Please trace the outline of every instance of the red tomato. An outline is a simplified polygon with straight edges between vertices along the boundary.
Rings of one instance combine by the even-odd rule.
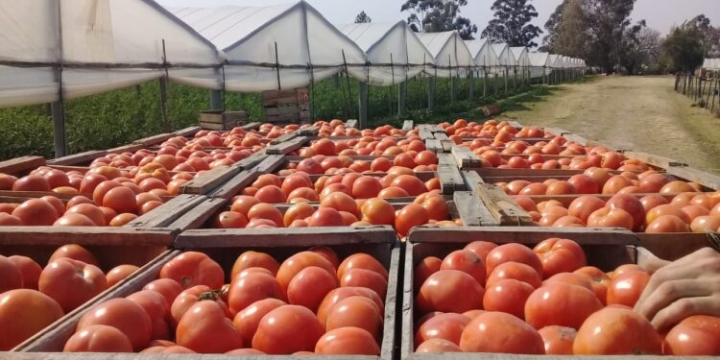
[[[69,312],[73,310],[107,289],[107,282],[104,273],[96,266],[87,264],[76,260],[65,258],[60,258],[48,264],[43,270],[39,278],[38,287],[41,292],[49,296],[59,303],[65,312]]]
[[[324,329],[314,314],[309,310],[301,306],[293,305],[284,305],[272,310],[263,317],[259,324],[252,341],[252,347],[265,353],[273,355],[292,354],[299,351],[313,351],[317,342],[323,335]]]
[[[512,315],[499,312],[487,312],[474,318],[465,328],[462,334],[459,346],[465,352],[503,353],[520,354],[545,354],[543,340],[538,331],[525,322]]]
[[[431,339],[426,341],[419,345],[416,349],[416,353],[439,353],[458,352],[462,352],[458,345],[446,340],[440,339]]]
[[[464,250],[468,250],[475,253],[483,262],[486,262],[487,256],[489,252],[498,246],[497,244],[491,242],[483,241],[475,241],[468,244],[464,247]]]
[[[169,339],[170,333],[167,320],[170,314],[170,307],[165,300],[165,298],[159,292],[148,290],[143,290],[125,297],[128,299],[138,304],[146,311],[150,318],[152,323],[152,332],[151,339]]]
[[[270,274],[254,272],[242,277],[236,277],[230,285],[227,296],[229,309],[233,315],[255,302],[261,300],[268,298],[276,298],[285,301],[286,297],[285,293],[275,278]]]
[[[501,264],[508,262],[516,262],[525,264],[530,266],[538,272],[538,274],[543,274],[543,266],[537,255],[529,248],[520,244],[512,243],[501,245],[494,249],[488,254],[486,262],[487,269],[487,273],[490,274],[493,272],[494,268]]]
[[[357,287],[365,287],[374,290],[380,297],[384,299],[387,293],[388,280],[376,272],[364,269],[357,268],[355,269],[350,269],[345,272],[342,278],[340,278],[340,286],[344,287],[348,286]]]
[[[661,355],[663,340],[648,320],[631,309],[623,306],[609,306],[589,316],[579,329],[573,347],[574,355]]]
[[[287,291],[288,286],[293,277],[303,269],[307,267],[314,266],[319,267],[327,271],[334,276],[336,275],[336,271],[331,262],[322,256],[316,253],[308,251],[304,251],[294,254],[283,262],[278,269],[276,277],[281,287],[285,291]]]
[[[17,255],[14,255],[7,258],[16,265],[22,277],[22,288],[31,289],[37,290],[39,278],[42,271],[42,269],[39,264],[29,257]],[[13,270],[0,270],[3,274],[3,276],[7,276],[3,280],[7,282],[12,276],[10,274]],[[0,290],[0,294],[4,291]]]
[[[149,343],[152,333],[152,322],[146,311],[138,304],[130,300],[122,298],[116,298],[103,302],[82,316],[77,326],[77,331],[81,331],[87,327],[95,325],[107,325],[116,328],[126,335],[130,341],[134,351],[139,351],[145,348]]]
[[[213,289],[220,289],[224,283],[224,274],[221,266],[205,254],[200,252],[188,251],[172,259],[161,268],[160,273],[160,278],[167,278],[175,280],[182,285],[184,289],[197,285],[205,285]]]
[[[686,356],[720,356],[720,322],[720,318],[716,317],[701,315],[695,315],[684,319],[670,330],[665,338],[666,344],[664,350],[665,355]]]
[[[113,353],[129,353],[133,352],[133,347],[128,337],[119,330],[113,327],[105,325],[92,325],[81,330],[72,335],[65,345],[63,351],[66,352],[90,352]]]
[[[535,290],[528,299],[525,305],[525,318],[528,323],[537,329],[540,329],[546,326],[555,325],[577,328],[592,314],[602,308],[602,304],[592,291],[586,288],[561,282],[544,285]]]
[[[374,301],[366,297],[358,296],[351,296],[336,303],[328,312],[326,322],[324,325],[326,331],[349,326],[361,328],[367,331],[377,340],[381,340],[384,315]]]
[[[490,273],[486,283],[488,287],[491,286],[498,281],[504,279],[515,279],[529,284],[534,288],[539,288],[542,284],[542,277],[535,269],[528,265],[522,263],[512,262],[506,262],[499,265]]]
[[[144,286],[142,290],[150,290],[155,291],[161,294],[165,299],[167,303],[168,307],[170,307],[175,299],[183,290],[181,286],[177,281],[170,279],[157,279]]]
[[[416,332],[414,340],[416,347],[428,340],[435,339],[442,339],[451,342],[456,345],[459,345],[462,333],[465,328],[472,319],[467,316],[455,313],[441,313],[421,323]]]
[[[324,325],[326,323],[328,314],[337,303],[349,297],[358,296],[365,297],[373,301],[374,303],[380,311],[380,313],[384,313],[384,302],[374,290],[362,287],[340,287],[331,291],[327,294],[318,308],[317,313],[318,320]]]
[[[253,251],[246,251],[239,256],[236,260],[231,271],[231,279],[233,279],[243,270],[250,268],[257,267],[264,268],[270,271],[274,276],[277,272],[279,268],[279,265],[273,257],[265,253]]]
[[[70,245],[65,245],[59,248],[53,253],[48,261],[48,263],[52,262],[57,259],[62,258],[68,258],[84,262],[85,263],[97,266],[99,266],[99,264],[95,257],[87,250],[79,245],[69,244]]]
[[[619,275],[612,280],[607,290],[607,296],[606,300],[608,305],[618,304],[633,307],[640,297],[650,279],[649,273],[642,271],[631,271]]]
[[[8,258],[4,256],[0,255],[0,293],[11,290],[16,289],[23,288],[23,275],[18,267],[15,262]]]
[[[113,286],[119,282],[123,280],[134,273],[139,269],[137,266],[124,264],[125,265],[120,265],[110,270],[106,275],[106,280],[108,288]]]
[[[475,253],[468,250],[458,250],[451,253],[445,257],[441,265],[440,270],[456,270],[464,272],[470,275],[480,284],[484,286],[487,276],[485,262],[476,255]]]
[[[522,281],[511,279],[505,279],[498,281],[487,287],[484,295],[483,302],[484,310],[491,311],[497,311],[507,313],[524,320],[524,311],[525,303],[535,289],[530,285]]]
[[[376,341],[370,333],[363,329],[355,327],[344,327],[329,331],[322,336],[318,341],[315,348],[315,353],[325,355],[365,355],[378,356],[380,353],[380,349]]]
[[[60,319],[64,314],[62,308],[51,298],[35,290],[27,289],[16,289],[0,293],[0,329],[12,329],[12,331],[3,331],[3,336],[0,336],[0,351],[7,351],[18,345],[46,327]]]
[[[226,313],[220,304],[210,301],[201,301],[191,306],[178,324],[176,334],[177,344],[199,353],[224,353],[231,350],[243,347],[243,338],[234,326],[232,320],[226,317]]]
[[[586,258],[583,250],[578,243],[572,240],[556,238],[551,238],[543,241],[534,247],[533,251],[537,254],[542,263],[544,277],[548,278],[556,274],[563,272],[572,272],[582,267],[586,266]]]
[[[187,289],[183,290],[173,301],[170,306],[170,313],[173,326],[177,325],[190,308],[202,299],[211,300],[218,303],[226,312],[229,317],[231,315],[230,311],[226,303],[220,298],[218,294],[214,293],[212,289],[204,285],[197,285]]]
[[[287,298],[290,304],[301,305],[306,307],[314,312],[316,312],[326,295],[331,291],[338,287],[338,280],[334,277],[326,270],[318,267],[307,267],[302,270],[293,277],[288,286],[287,293]]]
[[[482,309],[482,304],[484,292],[484,288],[471,276],[463,272],[455,270],[440,270],[429,277],[421,287],[419,293],[416,298],[416,306],[421,315],[434,311],[451,312],[460,313],[471,310],[478,309]]]
[[[337,274],[339,278],[342,278],[348,270],[355,269],[363,269],[372,271],[377,273],[387,280],[388,278],[388,272],[384,266],[379,261],[369,254],[363,253],[356,253],[349,256],[338,266]]]
[[[573,345],[577,332],[575,329],[567,327],[557,326],[548,326],[539,330],[539,333],[543,339],[545,347],[545,353],[548,355],[573,355]]]
[[[415,266],[413,276],[413,280],[414,284],[413,286],[414,292],[417,292],[429,276],[440,270],[442,264],[442,260],[436,257],[431,256],[423,259]]]
[[[287,305],[284,301],[272,298],[268,298],[254,303],[237,313],[233,320],[233,323],[243,338],[243,342],[246,344],[250,344],[260,322],[265,315],[272,310],[283,305]]]

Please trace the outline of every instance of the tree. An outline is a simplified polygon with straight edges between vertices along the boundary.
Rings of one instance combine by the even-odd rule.
[[[672,72],[692,72],[696,69],[701,66],[704,60],[705,50],[701,39],[702,33],[698,27],[693,22],[686,23],[681,26],[673,28],[670,33],[662,44],[662,48],[663,54],[667,62],[668,69]]]
[[[509,44],[509,46],[516,47],[522,46],[531,48],[537,46],[537,42],[532,41],[542,33],[541,29],[531,23],[532,19],[537,17],[538,13],[533,5],[528,3],[533,0],[495,0],[491,8],[495,13],[494,17],[482,33],[482,38],[487,38],[492,42],[504,42]]]
[[[582,4],[582,0],[565,0],[560,14],[558,15],[559,23],[551,25],[554,34],[550,40],[551,35],[548,35],[545,40],[551,42],[551,48],[552,52],[558,54],[576,58],[585,58],[587,53],[588,38],[587,31],[587,19],[583,11]]]
[[[372,21],[372,19],[364,12],[366,11],[362,11],[356,16],[355,21],[355,23],[371,23]]]
[[[543,39],[543,45],[537,50],[544,52],[550,52],[555,53],[554,48],[555,43],[559,29],[559,28],[563,21],[563,13],[567,4],[571,0],[563,0],[563,2],[557,6],[555,10],[544,25],[545,30],[547,35]]]
[[[701,41],[707,57],[720,57],[720,27],[717,28],[712,26],[710,19],[703,14],[701,14],[692,19],[688,24],[697,28],[702,35],[701,37]]]
[[[627,29],[623,39],[623,50],[621,54],[620,63],[630,74],[634,74],[639,70],[646,70],[652,68],[656,68],[659,59],[660,45],[660,32],[646,27],[644,21],[632,27]]]
[[[457,30],[464,40],[472,40],[477,32],[477,26],[472,24],[471,20],[460,15],[462,7],[467,5],[467,0],[407,0],[401,7],[401,12],[410,12],[407,21],[411,28],[416,32],[439,32]]]
[[[589,41],[586,58],[588,65],[599,66],[606,72],[612,72],[616,65],[620,65],[624,49],[623,42],[632,23],[630,16],[634,8],[635,0],[583,0],[583,13],[585,14]]]

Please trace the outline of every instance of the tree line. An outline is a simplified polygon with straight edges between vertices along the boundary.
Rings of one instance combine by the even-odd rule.
[[[720,57],[720,26],[713,26],[710,19],[702,14],[673,27],[664,38],[658,30],[648,27],[645,20],[633,20],[631,16],[636,0],[563,0],[544,24],[544,30],[532,24],[538,13],[530,0],[495,0],[491,7],[494,17],[482,31],[467,17],[461,16],[462,8],[467,5],[468,0],[406,0],[400,10],[408,15],[407,22],[414,31],[435,32],[456,30],[464,40],[471,40],[479,36],[493,43],[507,43],[511,46],[522,46],[532,48],[539,46],[538,51],[547,52],[584,59],[587,65],[607,73],[618,72],[639,73],[686,72],[699,68],[706,57]],[[372,22],[364,11],[356,17],[356,22]],[[541,45],[536,43],[543,34]]]

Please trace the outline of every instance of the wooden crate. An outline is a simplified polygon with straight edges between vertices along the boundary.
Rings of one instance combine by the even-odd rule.
[[[276,91],[266,91],[262,93],[262,99],[265,116],[265,121],[269,123],[300,123],[307,124],[311,122],[310,114],[310,110],[309,96],[307,88]]]
[[[0,173],[8,174],[10,175],[23,174],[42,166],[46,166],[46,160],[44,157],[36,156],[24,156],[0,162]]]
[[[405,251],[402,306],[400,333],[401,352],[400,359],[421,359],[425,358],[437,360],[476,359],[499,359],[509,357],[505,354],[485,354],[455,353],[414,355],[414,297],[415,293],[413,276],[414,268],[419,261],[428,256],[437,256],[442,258],[453,251],[461,249],[470,242],[480,240],[494,242],[499,244],[510,243],[519,243],[532,246],[548,238],[558,237],[571,239],[581,243],[588,257],[588,264],[597,266],[604,270],[610,270],[622,264],[635,263],[637,239],[631,233],[598,229],[584,229],[580,231],[569,229],[540,230],[522,228],[509,230],[503,227],[477,229],[457,228],[419,227],[411,231]],[[513,359],[524,360],[539,359],[539,356],[525,356],[511,355]]]
[[[216,130],[221,131],[226,130],[230,130],[247,122],[247,112],[241,111],[207,110],[200,113],[199,118],[200,128],[207,130]]]
[[[154,260],[142,273],[138,273],[125,280],[124,284],[114,291],[105,293],[91,304],[72,314],[51,330],[25,343],[17,350],[37,352],[56,352],[61,350],[64,344],[74,332],[80,317],[94,306],[109,299],[127,296],[141,289],[145,285],[158,277],[159,271],[163,265],[184,251],[198,251],[206,253],[221,265],[228,275],[238,256],[245,251],[250,250],[266,252],[281,262],[296,252],[302,251],[314,246],[327,246],[335,250],[341,259],[357,252],[364,252],[371,255],[385,265],[389,272],[388,289],[385,300],[384,335],[382,340],[380,357],[362,356],[352,357],[356,359],[393,359],[399,348],[396,339],[396,314],[399,310],[401,252],[393,231],[388,226],[369,229],[347,229],[329,228],[307,229],[290,229],[282,234],[264,229],[229,231],[225,230],[209,231],[188,231],[178,238],[175,243],[176,250],[165,253]],[[205,359],[214,359],[217,355],[195,355],[194,358]],[[87,359],[85,354],[77,354],[77,359]],[[261,356],[252,358],[263,359],[271,359],[271,357]],[[323,359],[329,357],[310,357],[310,359]],[[343,358],[332,356],[333,360]],[[278,359],[295,357],[287,356]]]

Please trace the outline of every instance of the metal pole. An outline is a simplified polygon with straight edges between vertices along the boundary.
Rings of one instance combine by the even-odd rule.
[[[483,67],[483,97],[484,99],[487,95],[487,86],[488,78],[487,68],[485,67]]]
[[[361,81],[358,82],[359,102],[359,116],[360,128],[364,129],[368,127],[368,84]]]
[[[63,40],[62,29],[61,2],[57,1],[57,18],[58,48],[59,53],[58,56],[59,64],[54,70],[54,78],[58,85],[58,100],[51,103],[51,112],[53,121],[54,143],[55,157],[62,157],[68,154],[64,103],[63,79],[62,74],[63,69],[62,65],[63,59]]]
[[[505,92],[506,94],[508,91],[508,81],[509,71],[507,66],[506,66],[504,71]]]
[[[276,73],[277,79],[278,91],[282,90],[281,80],[280,69],[279,59],[278,46],[276,41],[274,44],[275,55],[276,65]]]
[[[161,77],[159,81],[160,81],[161,108],[163,123],[164,130],[169,133],[170,129],[170,126],[168,118],[167,109],[167,88],[168,72],[165,41],[163,38],[162,42],[163,54],[163,64],[165,67],[165,76]]]

